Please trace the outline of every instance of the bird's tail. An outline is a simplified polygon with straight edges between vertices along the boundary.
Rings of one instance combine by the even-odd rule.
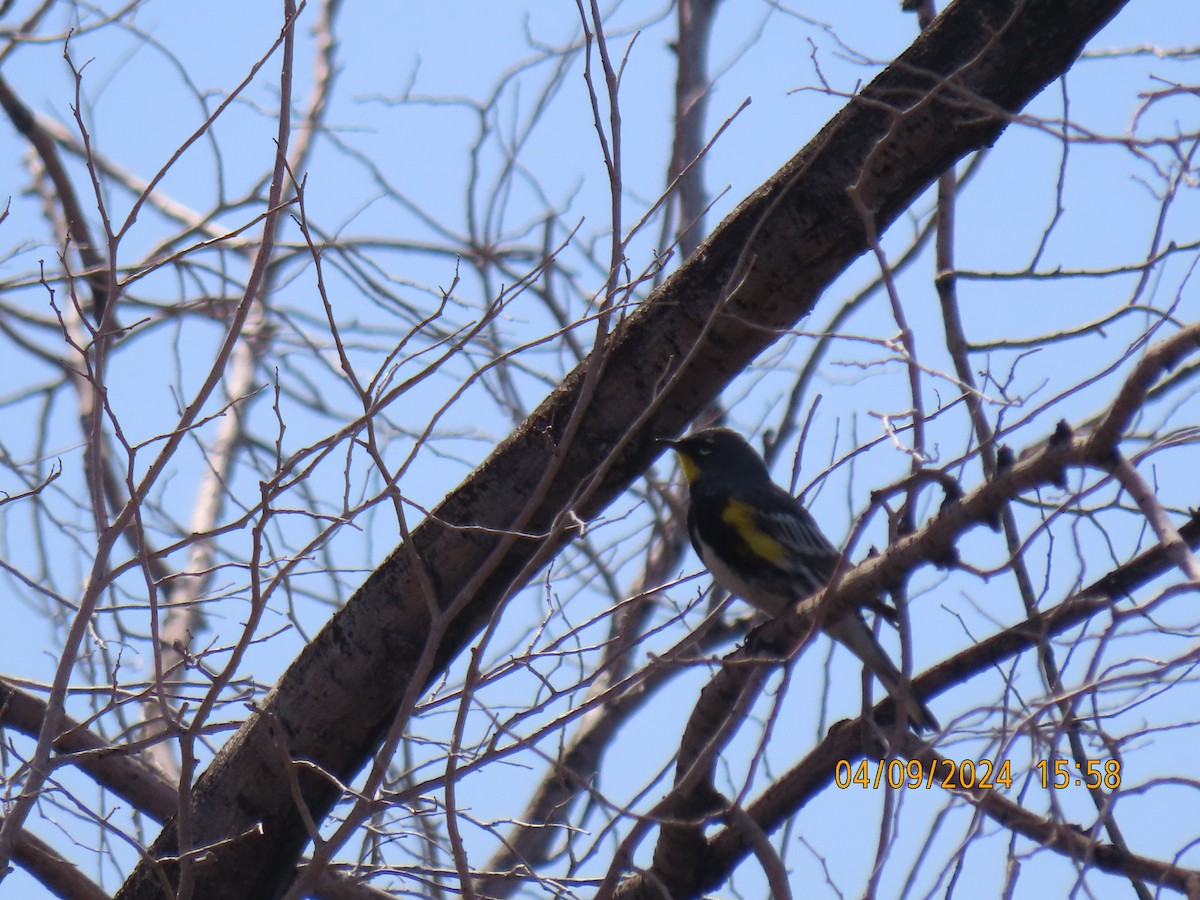
[[[824,624],[824,630],[854,653],[885,687],[899,708],[903,709],[910,724],[916,732],[940,731],[940,725],[926,705],[912,693],[911,686],[904,685],[902,674],[891,660],[861,616],[856,611],[834,622]]]

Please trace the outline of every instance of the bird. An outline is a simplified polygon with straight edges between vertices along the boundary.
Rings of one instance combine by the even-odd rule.
[[[776,616],[795,603],[827,586],[841,556],[804,505],[772,480],[766,461],[739,432],[723,427],[711,427],[679,439],[661,440],[677,453],[689,492],[687,523],[692,546],[718,585],[769,616]],[[940,731],[940,724],[930,711],[903,683],[902,674],[880,645],[858,609],[837,619],[820,623],[823,630],[854,653],[891,694],[916,732]],[[880,599],[878,607],[888,608]]]

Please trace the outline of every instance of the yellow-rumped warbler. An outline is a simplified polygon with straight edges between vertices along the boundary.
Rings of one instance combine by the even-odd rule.
[[[665,440],[678,454],[689,489],[688,530],[696,552],[719,585],[770,616],[779,615],[786,607],[827,586],[840,556],[804,506],[772,481],[764,460],[742,436],[727,428],[708,428],[679,440]],[[859,610],[834,621],[821,622],[824,631],[850,649],[884,685],[898,704],[902,704],[911,725],[917,731],[941,730],[937,721],[925,705],[902,687],[902,676],[866,624]]]

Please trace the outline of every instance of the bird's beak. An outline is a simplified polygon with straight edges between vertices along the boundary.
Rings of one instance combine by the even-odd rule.
[[[656,442],[660,444],[665,445],[673,449],[677,447],[679,443],[678,440],[670,438],[661,437],[656,439]]]

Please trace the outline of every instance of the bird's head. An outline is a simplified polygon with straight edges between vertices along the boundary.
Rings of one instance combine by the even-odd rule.
[[[727,428],[715,427],[702,430],[677,440],[663,439],[679,456],[685,478],[690,485],[706,478],[720,478],[734,472],[767,474],[767,467],[761,456],[739,433]]]

